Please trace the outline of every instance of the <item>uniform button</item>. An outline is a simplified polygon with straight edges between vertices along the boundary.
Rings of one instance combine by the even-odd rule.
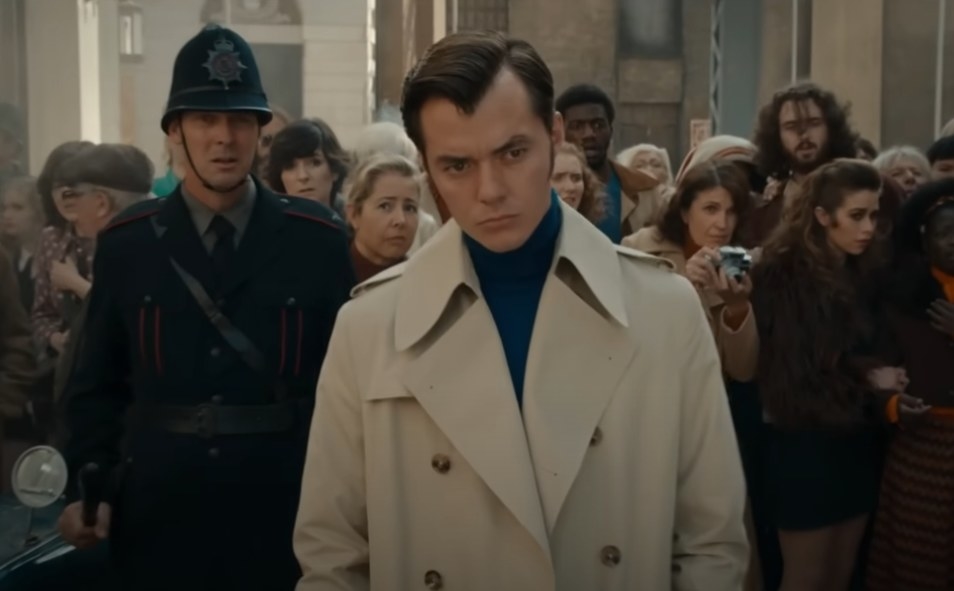
[[[590,446],[595,446],[600,444],[603,438],[603,434],[600,428],[598,426],[594,432],[591,438],[590,442]]]
[[[431,463],[434,470],[441,474],[445,474],[449,471],[451,466],[451,462],[449,458],[445,455],[441,454],[436,454],[432,459]]]
[[[213,357],[219,357],[221,353],[221,349],[217,347],[213,347],[210,351],[210,355]]]
[[[288,306],[292,306],[296,305],[297,301],[294,297],[291,297],[287,300],[286,305]]]
[[[606,546],[601,551],[601,562],[608,567],[613,567],[619,564],[621,560],[621,554],[619,549],[614,546]]]
[[[437,571],[431,570],[426,573],[424,578],[425,586],[429,589],[434,591],[439,590],[443,588],[443,579],[441,574]]]
[[[221,395],[216,395],[212,396],[211,401],[216,404],[220,404],[224,401],[224,397]]]
[[[285,205],[287,205],[291,202],[286,198],[280,198],[280,202]]]
[[[217,448],[213,447],[208,450],[208,456],[213,459],[214,459],[218,458],[220,454],[220,450]]]
[[[145,297],[144,295],[143,302],[147,304],[148,304],[152,302],[152,299],[150,295],[146,295]]]

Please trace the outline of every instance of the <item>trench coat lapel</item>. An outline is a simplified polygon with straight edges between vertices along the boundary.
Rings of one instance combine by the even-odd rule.
[[[564,212],[564,227],[557,250],[555,272],[550,275],[542,293],[528,360],[524,399],[524,418],[548,530],[552,532],[601,419],[625,374],[631,367],[638,344],[631,331],[624,301],[619,257],[614,248],[601,234],[590,231],[587,221],[572,212]]]
[[[465,460],[537,542],[546,559],[550,560],[549,544],[524,426],[499,336],[489,309],[479,295],[479,285],[462,241],[460,229],[452,221],[407,263],[398,303],[395,331],[397,349],[411,352],[403,380],[404,384]]]

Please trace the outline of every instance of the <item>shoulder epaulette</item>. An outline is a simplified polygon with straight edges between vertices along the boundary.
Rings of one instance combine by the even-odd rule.
[[[159,213],[163,204],[163,198],[149,198],[128,207],[115,216],[108,226],[102,232],[109,231],[121,226],[124,226],[136,221],[146,219]]]
[[[616,246],[617,252],[628,259],[644,264],[647,264],[652,266],[670,271],[675,271],[675,266],[667,259],[651,255],[644,252],[633,249],[623,246]]]
[[[284,209],[284,213],[290,216],[308,220],[334,228],[337,230],[347,232],[347,226],[344,220],[332,209],[318,202],[312,200],[281,194],[277,196]]]

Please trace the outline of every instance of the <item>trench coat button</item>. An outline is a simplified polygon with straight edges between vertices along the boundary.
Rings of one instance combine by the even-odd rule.
[[[601,562],[608,567],[613,567],[617,565],[621,562],[621,555],[620,550],[616,547],[611,545],[604,547],[601,551]]]
[[[214,459],[218,458],[220,454],[220,450],[217,448],[213,447],[208,450],[208,456],[213,459]]]
[[[679,574],[682,570],[681,565],[677,564],[673,564],[671,567],[671,572],[675,574]]]
[[[426,573],[424,578],[425,586],[430,590],[434,591],[439,590],[443,588],[443,579],[440,573],[436,571],[431,570]]]
[[[216,404],[220,404],[224,401],[224,397],[221,395],[216,395],[212,396],[211,401]]]
[[[451,462],[449,458],[445,455],[441,454],[436,454],[432,459],[431,464],[434,470],[441,474],[445,474],[449,471],[451,466]]]
[[[590,440],[590,446],[595,446],[600,444],[603,438],[603,434],[600,428],[598,426],[594,432]]]
[[[218,347],[213,347],[210,351],[210,355],[213,357],[219,357],[221,353],[221,349]]]
[[[289,297],[286,303],[287,306],[292,306],[296,305],[297,301],[294,297]]]

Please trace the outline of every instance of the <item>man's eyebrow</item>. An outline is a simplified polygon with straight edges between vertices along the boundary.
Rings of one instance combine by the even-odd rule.
[[[461,156],[449,154],[445,155],[436,156],[436,160],[439,164],[446,165],[468,162],[471,158],[467,156]]]
[[[504,144],[494,150],[493,153],[497,155],[504,153],[518,147],[521,147],[531,140],[528,136],[520,134],[520,135],[513,136],[507,140]]]

